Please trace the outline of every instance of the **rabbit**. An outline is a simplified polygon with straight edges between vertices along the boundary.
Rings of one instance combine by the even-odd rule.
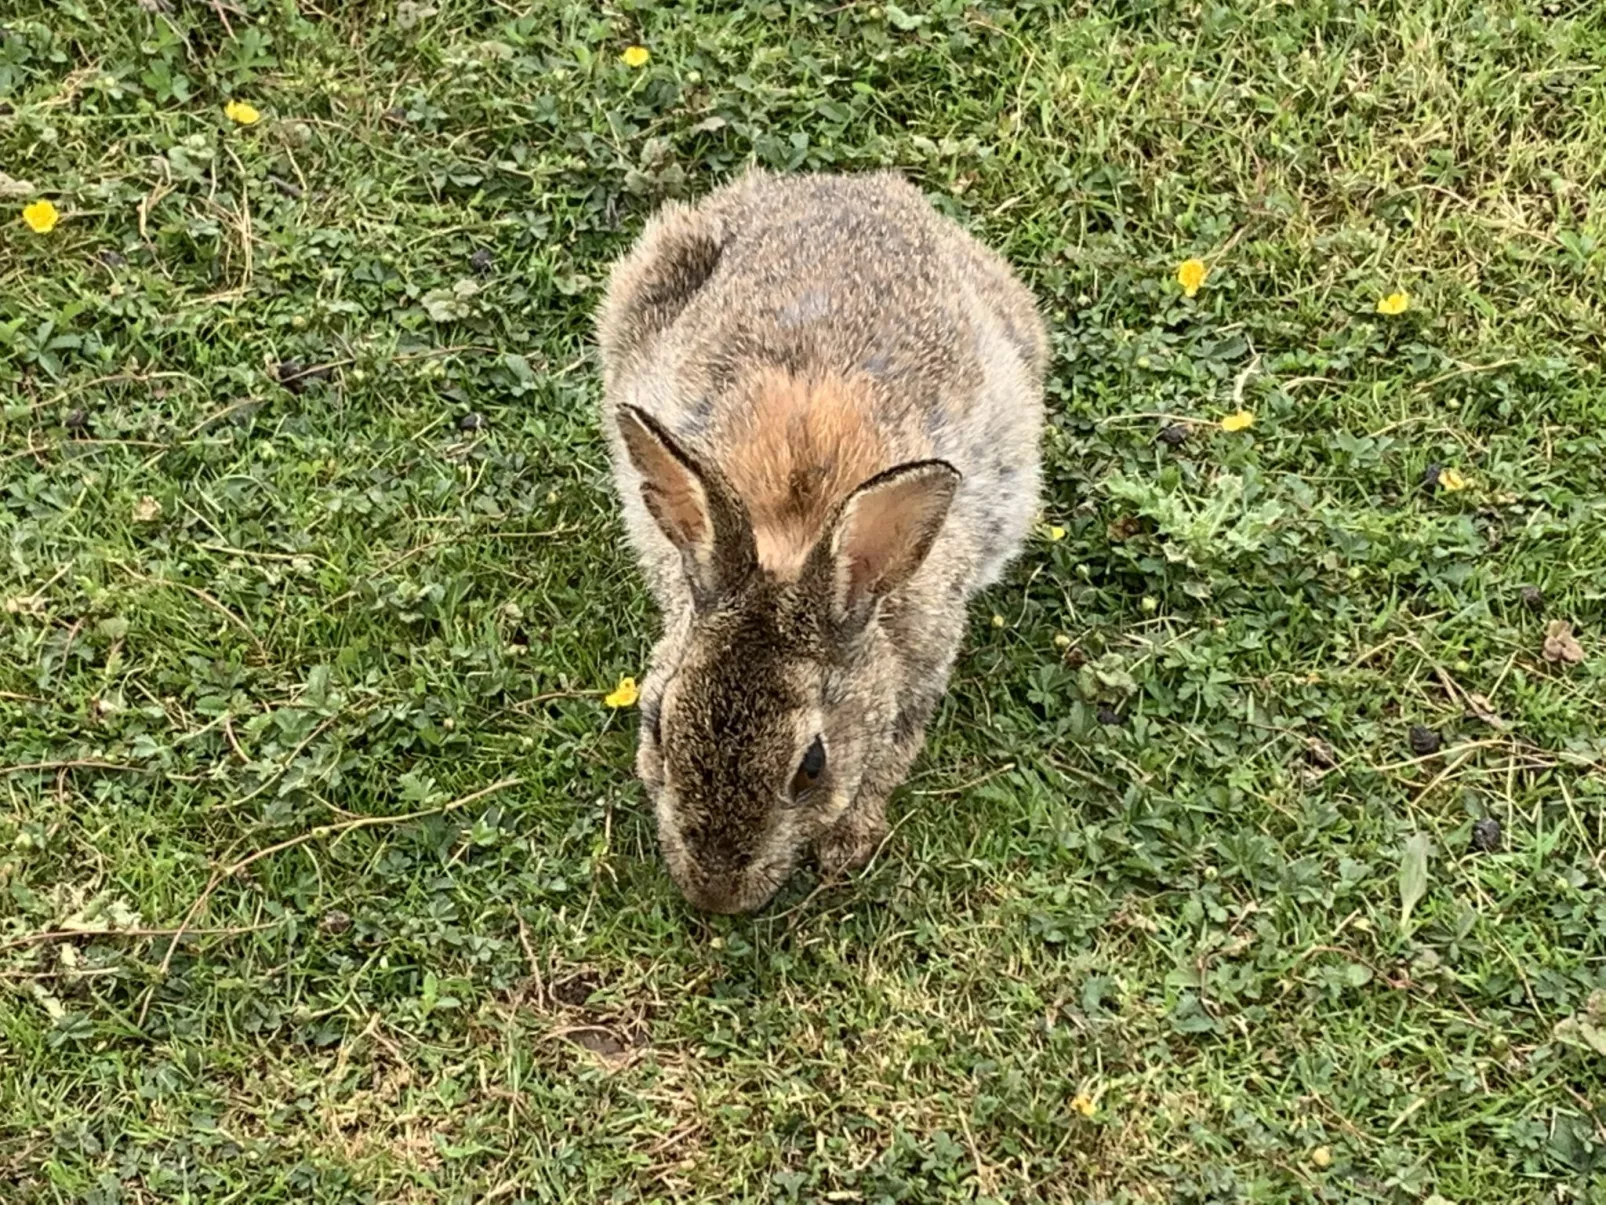
[[[672,877],[692,906],[722,914],[756,910],[770,899],[809,848],[827,878],[868,862],[888,834],[884,806],[918,754],[962,639],[968,596],[997,580],[1038,514],[1047,336],[1033,298],[1001,258],[937,211],[897,173],[777,175],[754,170],[690,205],[668,202],[613,270],[596,321],[603,380],[602,418],[626,529],[664,623],[641,687],[637,771],[654,805],[661,848]]]

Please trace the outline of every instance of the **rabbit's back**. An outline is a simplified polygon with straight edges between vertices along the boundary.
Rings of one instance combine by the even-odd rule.
[[[720,467],[750,510],[762,562],[781,575],[795,570],[835,504],[862,481],[893,465],[926,458],[946,459],[964,478],[926,572],[967,593],[994,580],[1029,528],[1037,507],[1046,339],[1032,298],[1001,259],[935,211],[916,189],[896,175],[778,177],[756,172],[710,195],[694,208],[672,206],[659,215],[616,271],[600,319],[608,411],[627,403],[645,408],[697,455]],[[646,514],[631,514],[626,488],[627,517],[644,553],[658,553]]]

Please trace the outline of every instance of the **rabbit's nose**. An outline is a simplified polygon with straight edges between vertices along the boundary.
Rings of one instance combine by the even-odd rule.
[[[719,884],[697,884],[683,886],[683,894],[693,906],[703,911],[727,915],[739,913],[748,909],[740,892],[730,889],[729,885]]]
[[[743,902],[738,896],[727,894],[698,902],[698,905],[702,910],[717,914],[728,915],[738,914],[750,910],[750,906]]]

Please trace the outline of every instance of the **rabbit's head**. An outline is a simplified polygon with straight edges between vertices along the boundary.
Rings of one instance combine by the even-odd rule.
[[[884,600],[919,569],[943,524],[960,476],[943,461],[919,461],[895,467],[866,480],[839,502],[797,570],[778,574],[762,564],[747,508],[716,466],[695,458],[644,412],[626,407],[618,413],[619,429],[651,517],[680,555],[692,600],[684,615],[666,617],[666,630],[644,685],[638,771],[654,800],[661,843],[669,869],[688,900],[706,910],[731,913],[757,909],[785,882],[802,851],[844,815],[858,791],[871,757],[890,740],[899,718],[899,662],[878,615]]]

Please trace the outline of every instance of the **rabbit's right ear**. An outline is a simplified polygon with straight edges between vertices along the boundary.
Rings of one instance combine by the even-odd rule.
[[[699,610],[709,607],[747,578],[757,565],[756,547],[745,508],[717,470],[702,465],[646,412],[628,405],[618,411],[617,422],[630,460],[642,477],[641,494],[646,507],[666,537],[680,552]]]

